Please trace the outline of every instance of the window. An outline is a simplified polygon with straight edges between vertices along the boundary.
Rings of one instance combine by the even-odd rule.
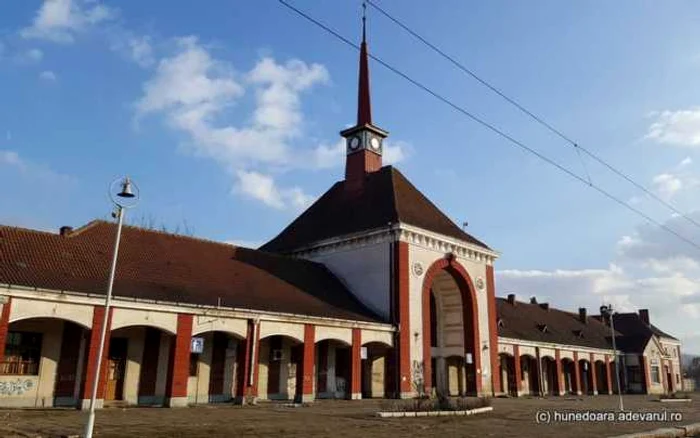
[[[198,376],[197,375],[198,368],[199,354],[194,353],[190,353],[189,370],[189,376],[192,377]]]
[[[661,383],[659,366],[653,365],[655,366],[651,366],[651,377],[652,383]]]
[[[0,374],[21,375],[38,375],[38,371],[41,354],[42,335],[40,333],[22,332],[8,332],[6,341],[4,362],[0,362]]]

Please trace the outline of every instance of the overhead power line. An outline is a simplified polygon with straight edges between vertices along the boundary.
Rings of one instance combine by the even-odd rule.
[[[657,195],[643,184],[636,181],[631,177],[608,162],[598,155],[584,147],[548,122],[542,117],[535,114],[516,100],[510,97],[498,88],[482,78],[469,68],[413,30],[407,25],[370,0],[364,0],[370,6],[400,27],[412,36],[454,65],[460,70],[502,98],[542,126],[574,147],[579,158],[581,152],[605,167],[637,188],[661,204],[674,213],[682,217],[689,222],[700,228],[700,223]],[[581,161],[590,184],[591,180],[584,162]]]
[[[651,223],[697,249],[700,250],[700,245],[682,235],[664,224],[659,222],[648,215],[595,184],[585,179],[569,169],[528,146],[497,127],[482,119],[445,97],[426,86],[371,53],[368,56],[381,65],[423,91],[434,97],[458,112],[522,149],[532,154],[573,178],[592,188],[609,199],[624,207]],[[328,26],[284,0],[278,0],[279,3],[325,31],[337,39],[359,51],[361,47]]]

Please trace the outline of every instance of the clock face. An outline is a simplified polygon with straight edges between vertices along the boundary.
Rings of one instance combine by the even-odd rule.
[[[373,149],[377,150],[380,146],[380,142],[378,138],[377,137],[373,137],[370,143]]]
[[[349,146],[351,150],[355,150],[359,147],[360,143],[360,138],[358,137],[352,137],[349,142]]]

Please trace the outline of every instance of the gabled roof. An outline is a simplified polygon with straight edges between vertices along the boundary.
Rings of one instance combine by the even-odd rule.
[[[346,190],[344,181],[337,182],[322,196],[278,235],[259,249],[267,251],[287,253],[323,240],[369,230],[385,228],[390,224],[403,223],[457,239],[488,249],[487,245],[465,232],[443,213],[398,170],[391,166],[386,166],[375,172],[368,173],[362,190],[356,191]]]
[[[633,352],[642,353],[646,347],[649,341],[654,335],[671,339],[676,340],[676,338],[662,331],[652,324],[648,324],[644,322],[638,313],[619,313],[614,315],[614,323],[616,331],[620,332],[623,336],[617,340],[620,348],[628,352]],[[600,320],[601,316],[595,316],[596,320]]]
[[[556,309],[551,307],[544,309],[540,305],[516,301],[514,305],[502,298],[497,298],[497,315],[503,322],[498,329],[498,335],[504,337],[539,342],[581,346],[590,348],[611,349],[611,331],[609,327],[598,320],[589,317],[586,323],[581,322],[577,314]],[[543,332],[542,327],[547,327]]]
[[[113,294],[118,296],[202,305],[230,307],[356,320],[381,322],[380,318],[360,303],[328,269],[321,264],[200,239],[125,226],[122,235]],[[103,221],[94,221],[64,236],[56,234],[0,225],[0,283],[39,288],[98,294],[105,293],[116,230],[116,224]]]

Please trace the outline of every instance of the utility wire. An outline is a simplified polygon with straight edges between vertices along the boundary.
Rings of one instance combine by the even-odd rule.
[[[517,108],[532,119],[574,147],[580,159],[582,152],[634,186],[676,214],[682,217],[694,225],[700,228],[700,223],[678,209],[654,193],[646,187],[615,167],[593,152],[582,146],[558,129],[526,108],[516,100],[508,96],[499,89],[482,78],[451,56],[436,46],[414,31],[405,24],[374,3],[372,0],[365,0],[366,3],[414,37],[454,65],[459,69]],[[591,179],[584,162],[580,160],[590,184]]]
[[[680,234],[666,225],[657,221],[646,214],[597,185],[592,183],[560,164],[528,146],[497,127],[485,121],[409,76],[376,56],[369,54],[370,57],[381,65],[404,79],[472,120],[524,150],[532,154],[575,179],[592,188],[609,199],[615,202],[695,248],[700,250],[700,245]],[[277,0],[281,4],[313,24],[319,27],[339,40],[359,51],[360,47],[356,44],[336,31],[284,0]]]

